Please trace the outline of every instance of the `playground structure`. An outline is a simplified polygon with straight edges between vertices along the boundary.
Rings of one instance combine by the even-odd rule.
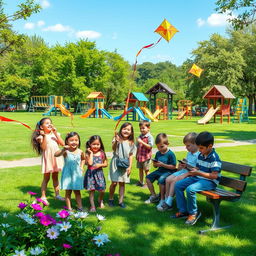
[[[160,120],[168,120],[172,119],[173,105],[173,97],[176,93],[164,83],[159,82],[156,84],[145,93],[149,95],[150,99],[149,100],[150,110],[154,118]],[[166,94],[168,98],[157,98],[157,93]]]
[[[57,110],[59,110],[61,114],[65,115],[66,116],[70,116],[72,115],[69,110],[67,110],[63,103],[63,97],[61,96],[56,96],[53,95],[49,96],[32,96],[30,101],[29,110],[30,111],[34,112],[37,109],[42,109],[42,108],[47,112],[43,113],[43,116],[49,116],[53,114],[56,116],[57,114]]]
[[[248,104],[246,98],[240,99],[242,98],[238,98],[237,103],[235,108],[235,112],[233,120],[233,122],[239,122],[237,123],[245,122],[249,122],[248,111]]]
[[[154,121],[159,121],[153,117],[151,112],[150,111],[146,106],[148,100],[144,94],[143,93],[135,92],[130,92],[130,95],[128,105],[128,109],[126,115],[126,120],[129,121],[136,121],[145,120],[150,122],[151,120]],[[122,116],[123,114],[120,115],[114,118],[115,121],[119,120]],[[146,113],[148,114],[150,118],[148,118],[143,114]],[[125,102],[127,99],[126,97]]]
[[[230,107],[231,99],[234,99],[235,97],[228,89],[226,86],[218,85],[213,85],[208,91],[203,97],[203,98],[207,99],[208,103],[207,101],[208,110],[204,117],[202,119],[198,120],[198,124],[204,124],[208,123],[214,116],[214,124],[216,121],[216,116],[219,115],[220,117],[220,123],[224,122],[223,121],[223,117],[226,116],[228,117],[228,123],[230,123]],[[213,104],[211,104],[211,101],[213,101]]]
[[[189,115],[190,119],[192,118],[192,101],[190,100],[179,100],[178,103],[178,115],[177,119],[180,120],[184,118],[185,115],[186,117],[187,120]]]
[[[102,92],[91,92],[87,97],[88,100],[89,98],[89,102],[90,106],[88,110],[85,114],[81,115],[81,118],[85,118],[89,117],[94,118],[104,118],[104,116],[105,116],[110,119],[114,118],[104,109],[104,101],[105,97]],[[88,103],[87,102],[83,102],[84,105]]]

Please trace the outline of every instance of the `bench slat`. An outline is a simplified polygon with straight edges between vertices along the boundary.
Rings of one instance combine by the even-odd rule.
[[[245,190],[247,182],[245,181],[240,180],[228,177],[222,176],[221,177],[219,185],[220,183],[220,185],[235,189],[236,190],[243,192]]]
[[[252,167],[246,165],[242,165],[234,163],[223,161],[222,162],[222,170],[225,171],[234,173],[246,176],[250,176],[251,175]]]
[[[209,191],[205,191],[197,192],[209,198],[214,199],[218,199],[229,200],[237,198],[241,198],[239,197],[242,195],[228,191],[223,190],[218,188],[216,188],[216,190]]]

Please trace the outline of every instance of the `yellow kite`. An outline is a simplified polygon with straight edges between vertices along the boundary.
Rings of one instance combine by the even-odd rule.
[[[204,69],[202,69],[195,64],[193,64],[191,69],[190,69],[188,73],[194,74],[196,76],[200,78],[201,74],[203,70]]]
[[[162,36],[167,42],[169,42],[173,36],[174,36],[176,32],[180,32],[178,30],[165,19],[164,20],[160,25],[154,32],[156,32]]]

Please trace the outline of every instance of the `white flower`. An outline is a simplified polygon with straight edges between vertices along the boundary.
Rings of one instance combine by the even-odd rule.
[[[31,247],[30,254],[33,255],[38,255],[42,253],[43,251],[43,249],[37,246],[38,247],[32,248]]]
[[[33,218],[29,217],[27,218],[25,218],[24,221],[25,221],[29,224],[36,224],[36,222]]]
[[[5,236],[6,234],[6,233],[3,229],[2,231],[2,236]]]
[[[3,212],[2,215],[3,218],[7,218],[8,214],[9,213]]]
[[[77,218],[86,218],[89,214],[86,212],[78,212],[74,214],[74,217]]]
[[[102,215],[98,214],[95,216],[97,217],[99,221],[103,221],[107,219]]]
[[[31,217],[30,216],[30,215],[23,212],[17,215],[16,216],[24,220]]]
[[[57,231],[53,226],[51,229],[50,227],[47,231],[47,237],[49,237],[51,239],[56,239],[59,235],[58,229]]]
[[[109,242],[111,241],[108,239],[108,235],[104,233],[102,234],[101,235],[101,236],[103,240],[104,243]]]
[[[65,231],[65,232],[70,228],[73,226],[68,222],[64,222],[59,224],[58,224],[60,228],[60,231]]]
[[[25,251],[23,250],[20,251],[16,250],[15,249],[15,254],[12,256],[26,256]]]
[[[92,239],[94,240],[96,245],[99,247],[105,243],[111,241],[108,239],[108,235],[106,234],[100,234],[96,236]]]
[[[2,224],[3,227],[6,228],[10,227],[10,225],[8,224]]]

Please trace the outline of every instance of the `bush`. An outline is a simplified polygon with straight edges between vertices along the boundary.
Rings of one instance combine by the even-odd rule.
[[[0,224],[0,254],[4,256],[9,255],[23,256],[28,255],[59,255],[63,256],[72,255],[85,255],[89,256],[98,255],[106,255],[107,251],[106,243],[110,241],[107,234],[100,233],[101,229],[100,223],[105,220],[105,217],[101,215],[96,215],[97,219],[94,224],[90,223],[87,218],[89,214],[86,212],[71,212],[64,210],[59,211],[54,219],[51,215],[43,213],[44,202],[39,198],[38,198],[32,203],[25,203],[21,202],[18,206],[20,208],[21,212],[15,216],[15,221],[12,223],[7,223],[8,217],[8,213],[1,213]],[[35,195],[32,191],[28,193]]]

